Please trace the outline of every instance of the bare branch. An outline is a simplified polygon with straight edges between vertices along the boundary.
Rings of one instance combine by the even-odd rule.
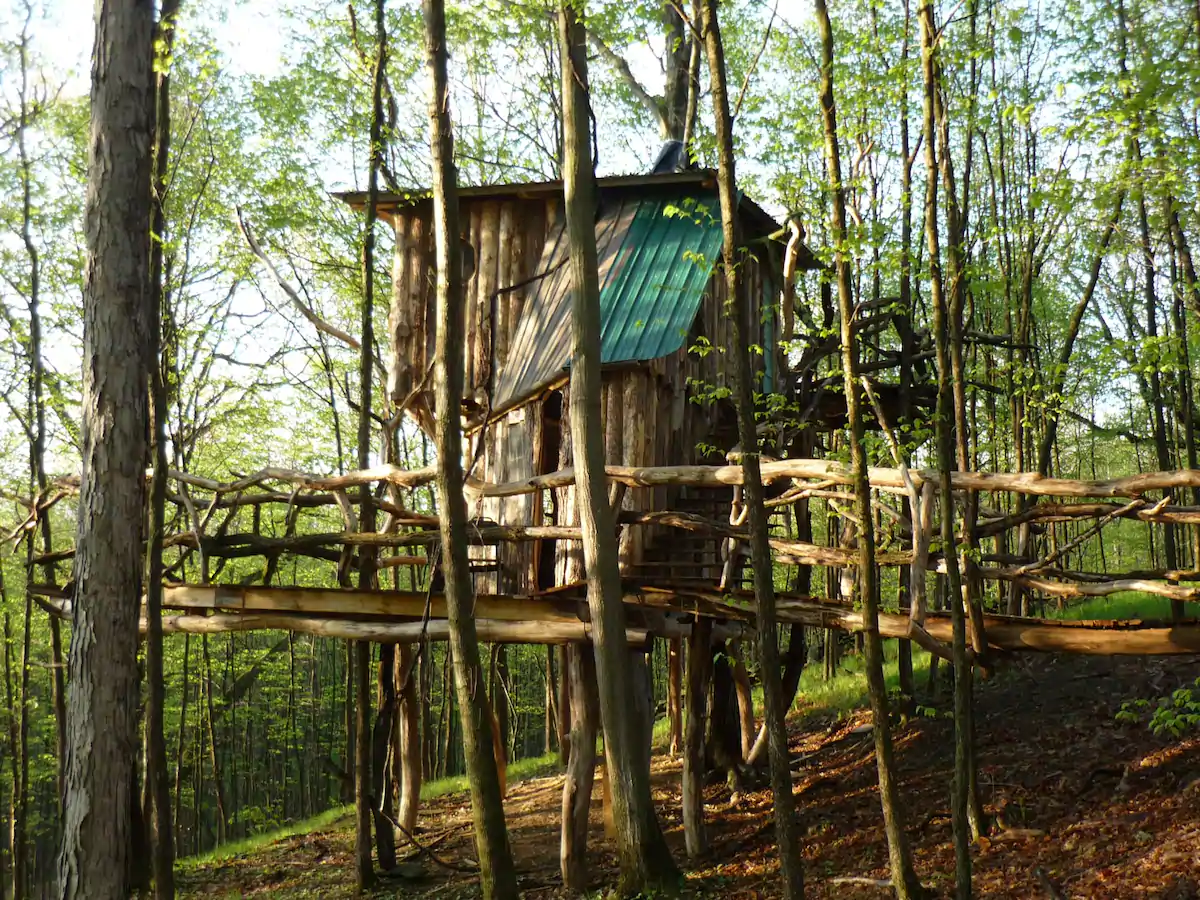
[[[651,95],[637,79],[624,58],[613,50],[592,30],[588,29],[587,34],[589,41],[602,58],[612,67],[638,100],[651,114],[659,126],[662,135],[669,135],[669,124],[667,112],[662,98]]]
[[[259,245],[242,213],[241,207],[235,207],[236,219],[239,229],[253,254],[264,264],[278,285],[289,298],[303,317],[319,331],[343,343],[355,351],[359,351],[361,347],[360,342],[346,332],[330,324],[320,317],[302,298],[297,290],[285,280],[277,268]]]

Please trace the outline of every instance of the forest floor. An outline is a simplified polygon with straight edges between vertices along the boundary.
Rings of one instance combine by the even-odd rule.
[[[1145,725],[1117,722],[1124,701],[1162,697],[1200,677],[1200,661],[1027,656],[1013,660],[976,689],[980,787],[988,811],[1003,823],[974,848],[976,897],[1023,899],[1054,896],[1037,875],[1040,869],[1067,898],[1200,900],[1200,733],[1181,739],[1155,737]],[[890,895],[872,882],[887,877],[887,861],[868,713],[806,708],[801,697],[791,719],[790,744],[810,898],[880,898]],[[348,818],[310,833],[297,834],[241,856],[205,863],[180,863],[182,897],[340,897],[353,895],[353,830]],[[894,728],[906,820],[919,874],[937,897],[952,896],[954,861],[948,806],[952,764],[952,724],[944,713],[945,689],[942,710]],[[770,793],[765,787],[731,805],[729,789],[721,782],[705,790],[710,853],[702,862],[686,866],[685,893],[729,900],[779,896]],[[558,857],[562,778],[556,775],[513,783],[505,807],[523,895],[534,899],[561,896]],[[473,859],[468,798],[460,792],[432,799],[422,811],[422,840],[444,862],[463,867]],[[378,895],[423,898],[478,897],[472,877],[411,855],[401,877],[384,880]],[[677,860],[684,861],[680,805],[680,762],[658,755],[653,766],[654,802]],[[603,832],[598,789],[593,810],[589,860],[597,887],[615,882],[615,848]]]

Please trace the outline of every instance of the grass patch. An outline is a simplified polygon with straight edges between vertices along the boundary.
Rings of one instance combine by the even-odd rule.
[[[798,697],[806,706],[801,714],[805,716],[830,712],[841,718],[868,705],[868,690],[865,675],[866,659],[859,655],[846,655],[841,660],[835,676],[829,680],[824,680],[823,667],[818,663],[806,666],[801,676]],[[897,642],[887,639],[884,643],[884,675],[889,695],[897,695],[900,689]],[[929,654],[914,645],[913,650],[914,679],[919,689],[928,677]]]
[[[541,756],[525,758],[509,763],[507,770],[507,782],[511,784],[529,779],[561,773],[562,769],[556,751]],[[467,791],[469,786],[466,775],[462,774],[443,778],[423,783],[421,793],[422,800],[426,801],[449,794]]]
[[[1074,621],[1085,620],[1131,619],[1164,620],[1171,618],[1170,601],[1166,598],[1138,592],[1131,592],[1107,597],[1088,598],[1080,602],[1069,605],[1060,610],[1047,603],[1047,617]],[[1185,614],[1188,618],[1200,616],[1200,603],[1185,603]]]
[[[351,804],[332,808],[307,819],[294,822],[275,829],[261,832],[233,842],[229,842],[203,854],[180,859],[177,864],[181,868],[199,868],[217,861],[248,854],[274,843],[297,835],[309,833],[326,829],[353,815],[354,808]]]
[[[274,843],[297,835],[320,831],[351,818],[354,813],[353,805],[332,808],[315,816],[228,843],[201,855],[179,859],[180,868],[200,868],[215,862],[252,853]],[[561,771],[556,752],[519,760],[508,766],[507,775],[509,784],[538,777],[555,774]],[[468,791],[468,783],[465,774],[438,779],[423,783],[421,792],[422,800],[426,801],[449,794]]]

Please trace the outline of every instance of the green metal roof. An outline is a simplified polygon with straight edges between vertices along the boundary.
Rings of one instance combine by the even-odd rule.
[[[602,362],[606,364],[656,359],[677,351],[685,341],[695,319],[723,241],[716,194],[691,191],[684,195],[623,196],[609,199],[596,225],[600,283]],[[494,408],[500,410],[535,394],[559,378],[570,363],[572,295],[568,265],[569,244],[562,221],[552,225],[537,271],[544,273],[526,302],[495,391]]]

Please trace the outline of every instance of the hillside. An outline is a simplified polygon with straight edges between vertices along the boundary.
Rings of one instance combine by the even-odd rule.
[[[1001,824],[975,848],[976,897],[1021,900],[1036,897],[1190,900],[1200,894],[1200,736],[1157,737],[1143,724],[1117,720],[1125,701],[1159,698],[1200,678],[1200,662],[1035,657],[1012,661],[977,691],[981,789],[989,811]],[[877,797],[872,745],[865,713],[801,707],[794,718],[790,741],[799,811],[804,830],[809,898],[872,898],[885,896],[876,880],[886,876],[886,851]],[[352,822],[346,817],[226,859],[183,862],[181,884],[183,897],[353,897]],[[948,811],[952,724],[941,710],[930,709],[895,730],[910,831],[922,880],[940,896],[949,896],[954,871]],[[777,896],[770,792],[751,793],[732,806],[724,783],[707,790],[707,812],[713,851],[708,859],[687,870],[686,892],[728,900]],[[385,880],[378,896],[461,897],[477,896],[468,868],[472,854],[467,797],[461,790],[433,799],[425,808],[421,838],[438,860],[410,854],[400,877]],[[536,898],[559,896],[558,827],[561,779],[553,775],[526,779],[511,788],[507,805],[509,830],[525,896]],[[683,860],[678,763],[658,755],[653,768],[655,799],[677,859]],[[604,838],[598,798],[594,806],[591,862],[600,882],[612,883],[615,860],[611,843]]]

